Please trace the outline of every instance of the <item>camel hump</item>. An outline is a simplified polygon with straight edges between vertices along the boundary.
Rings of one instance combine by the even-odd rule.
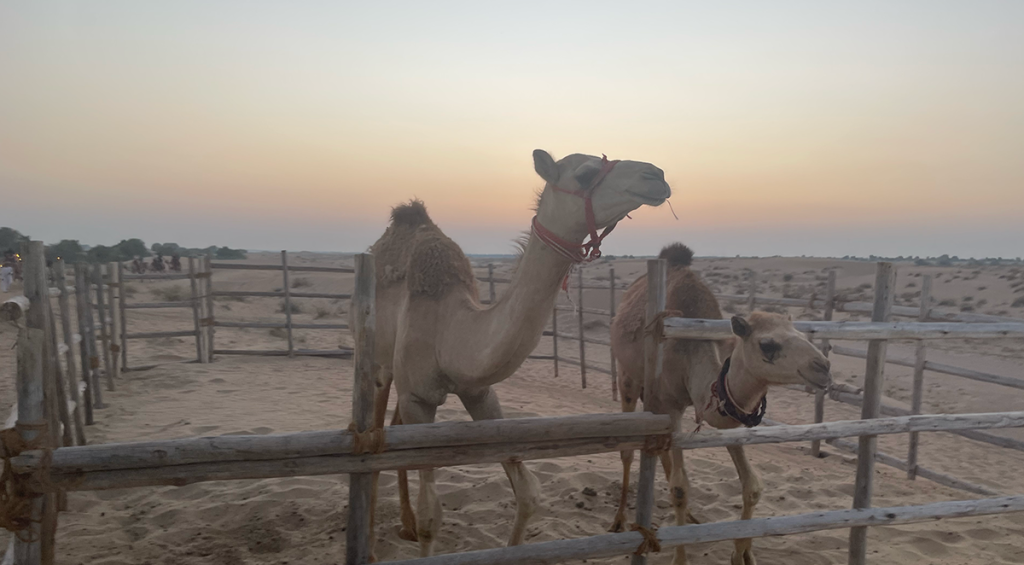
[[[678,267],[687,267],[691,265],[694,253],[689,247],[682,243],[676,242],[664,247],[659,254],[659,258],[666,260],[669,266]]]
[[[413,227],[431,223],[430,219],[425,206],[421,200],[413,199],[407,203],[401,204],[392,208],[391,215],[392,224],[397,225]]]
[[[469,261],[457,244],[446,236],[438,228],[419,228],[409,259],[407,274],[408,291],[413,295],[439,297],[454,288],[467,288],[475,291],[475,278]]]

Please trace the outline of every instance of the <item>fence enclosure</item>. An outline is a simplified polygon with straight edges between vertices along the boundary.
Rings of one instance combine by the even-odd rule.
[[[667,416],[644,413],[409,425],[386,430],[383,452],[367,454],[360,447],[369,426],[368,407],[373,404],[372,355],[375,329],[372,256],[357,256],[357,282],[353,302],[360,325],[356,334],[352,428],[267,436],[236,436],[61,447],[51,433],[60,417],[52,401],[57,379],[51,360],[57,360],[58,348],[46,349],[47,300],[44,284],[26,290],[24,331],[19,336],[18,401],[15,430],[21,441],[15,453],[6,449],[3,456],[17,475],[32,478],[18,494],[29,506],[28,535],[14,538],[11,556],[16,564],[52,563],[60,491],[189,484],[203,481],[350,473],[349,525],[346,563],[366,564],[371,540],[366,511],[370,495],[369,472],[570,456],[638,448],[649,438],[673,433],[672,444],[685,449],[860,437],[861,449],[854,509],[789,516],[660,528],[655,535],[663,548],[703,542],[851,527],[850,564],[864,563],[863,527],[885,524],[904,524],[951,517],[990,515],[1024,510],[1024,495],[877,509],[870,508],[874,437],[884,434],[935,431],[967,431],[1024,426],[1024,412],[878,418],[885,339],[978,339],[1024,335],[1023,323],[976,324],[896,324],[884,321],[891,298],[880,284],[874,307],[876,321],[863,323],[801,322],[797,327],[816,338],[868,340],[874,370],[867,373],[873,382],[864,397],[866,418],[859,420],[747,429],[705,430],[698,434],[674,435]],[[634,553],[633,563],[646,563],[645,538],[641,532],[628,532],[402,561],[407,564],[438,564],[553,563]],[[661,334],[650,333],[645,344],[645,382],[656,374],[664,338],[720,339],[725,329],[720,321],[666,318]],[[636,522],[649,525],[654,479],[654,455],[646,453],[641,463]],[[648,316],[664,312],[664,261],[649,260]],[[35,241],[27,250],[26,273],[42,273],[42,244]],[[890,265],[879,269],[879,277],[891,277]]]

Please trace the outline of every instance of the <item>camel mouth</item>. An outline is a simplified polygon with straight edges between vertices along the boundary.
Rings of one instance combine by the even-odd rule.
[[[664,203],[668,198],[670,194],[667,194],[662,197],[656,197],[627,189],[625,192],[633,199],[645,205],[658,206]]]
[[[816,390],[826,391],[831,387],[832,381],[832,377],[830,372],[822,374],[817,374],[812,377],[809,377],[802,372],[798,370],[797,373],[807,385]]]

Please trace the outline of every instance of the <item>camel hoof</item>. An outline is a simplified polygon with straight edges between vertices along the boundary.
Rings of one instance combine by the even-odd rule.
[[[419,540],[418,536],[415,531],[406,527],[402,527],[399,531],[398,535],[400,539],[407,541],[414,542],[418,542]]]
[[[687,510],[686,517],[686,523],[689,524],[701,524],[702,522],[696,518],[688,511]]]
[[[731,565],[756,565],[756,560],[754,557],[751,549],[747,549],[740,552],[734,551],[731,558]]]
[[[613,523],[608,530],[609,532],[614,533],[620,533],[625,531],[624,523],[624,519],[617,517]]]

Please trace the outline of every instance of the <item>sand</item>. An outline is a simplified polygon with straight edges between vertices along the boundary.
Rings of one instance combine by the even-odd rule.
[[[342,563],[348,482],[346,476],[204,483],[190,486],[70,493],[70,510],[60,516],[59,564],[147,564]],[[228,434],[262,434],[345,427],[349,423],[352,365],[348,359],[220,357],[211,365],[182,363],[194,356],[194,344],[188,337],[130,342],[129,365],[161,364],[156,369],[125,374],[87,432],[91,443]],[[603,534],[613,518],[622,473],[618,453],[528,462],[542,484],[540,510],[528,528],[528,543]],[[1024,562],[1024,514],[870,529],[869,558],[872,563],[983,564]],[[756,517],[850,508],[855,469],[852,458],[826,447],[827,458],[811,458],[805,443],[749,447],[750,459],[766,484]],[[508,535],[514,511],[511,490],[499,464],[439,469],[436,482],[445,513],[436,550],[441,553],[501,546]],[[527,361],[514,376],[496,387],[507,417],[548,416],[618,411],[608,375],[590,372],[588,389],[580,390],[579,370],[563,365],[555,379],[551,361]],[[842,267],[838,288],[869,297],[874,268],[872,263],[803,258],[697,260],[695,267],[722,293],[744,293],[744,269],[758,269],[766,296],[807,296],[823,284],[823,268]],[[921,464],[1009,494],[1024,492],[1024,455],[946,434],[924,434]],[[917,273],[942,274],[934,296],[960,304],[987,302],[975,311],[1022,316],[1024,309],[1012,307],[1024,278],[1010,267],[944,268],[900,264],[898,287],[911,300]],[[741,489],[725,449],[687,452],[694,515],[704,522],[738,518]],[[1020,410],[1024,392],[930,373],[926,379],[925,410],[931,412]],[[755,540],[755,553],[762,565],[846,563],[847,530]],[[979,343],[943,342],[930,349],[930,359],[1017,377],[1024,349],[1020,339]],[[875,506],[913,504],[977,497],[923,480],[907,481],[901,472],[880,465],[876,477]],[[381,560],[415,557],[418,547],[397,537],[398,505],[394,472],[382,475],[377,549]],[[279,299],[217,300],[218,320],[280,321]],[[768,417],[790,423],[810,422],[813,402],[803,393],[774,390],[769,397]],[[217,329],[217,348],[285,348],[283,334],[269,330]],[[281,287],[279,273],[254,271],[216,271],[215,286],[222,290],[273,290]],[[190,311],[137,310],[129,312],[132,332],[191,328]],[[0,406],[13,402],[14,328],[0,327]],[[296,321],[344,322],[346,301],[306,299]],[[631,280],[646,267],[641,259],[617,259],[586,267],[585,278],[595,285],[607,280],[607,266],[614,265],[619,280]],[[311,292],[348,292],[352,275],[304,273],[292,277]],[[296,330],[297,347],[325,349],[351,344],[347,332]],[[691,563],[729,563],[731,542],[698,545],[690,548]],[[909,402],[910,369],[888,366],[886,395],[900,402]],[[132,283],[136,301],[155,301],[188,283]],[[864,361],[834,357],[835,378],[856,385],[863,376]],[[658,476],[655,523],[674,524],[665,478]],[[339,255],[295,254],[292,264],[334,265],[347,261]],[[438,421],[468,420],[456,398],[438,409]],[[880,441],[881,449],[905,458],[906,438],[889,436]],[[826,419],[856,418],[857,408],[829,403]],[[607,319],[586,316],[588,335],[607,337]],[[608,291],[586,291],[586,306],[607,308]],[[587,346],[588,360],[607,365],[607,347]],[[558,321],[563,331],[575,331],[575,315],[564,312]],[[248,263],[275,263],[277,254],[252,254]],[[560,341],[561,354],[577,354],[577,344]],[[811,319],[821,313],[789,309],[796,318]],[[511,263],[497,260],[497,276],[508,273]],[[670,553],[654,556],[652,563],[670,563]],[[537,353],[550,353],[550,339],[543,339]],[[892,349],[908,356],[910,347],[896,344]],[[744,305],[723,305],[728,310],[743,312]],[[598,563],[626,563],[623,556]],[[0,547],[6,546],[8,534],[0,532]]]

